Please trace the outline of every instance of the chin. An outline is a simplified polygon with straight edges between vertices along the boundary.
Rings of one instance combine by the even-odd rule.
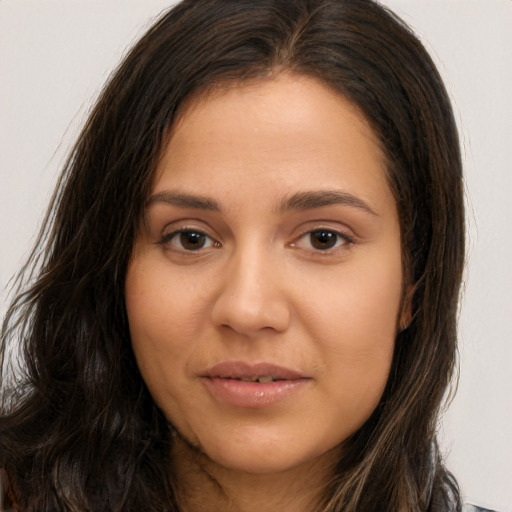
[[[327,447],[312,447],[308,448],[303,445],[303,450],[299,450],[302,443],[290,441],[290,438],[272,439],[262,439],[255,438],[250,442],[240,443],[226,442],[220,443],[212,449],[206,449],[201,450],[213,463],[228,470],[257,475],[276,474],[299,469],[303,467],[309,467],[317,462],[331,460],[334,454],[338,452],[337,447],[331,450]]]
[[[264,475],[280,473],[293,469],[301,465],[301,461],[291,459],[277,456],[268,456],[262,457],[262,451],[255,453],[245,453],[242,458],[239,453],[238,456],[228,456],[224,455],[211,460],[218,465],[228,470],[256,475]]]

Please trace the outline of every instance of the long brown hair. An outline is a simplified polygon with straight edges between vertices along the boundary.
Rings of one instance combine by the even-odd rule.
[[[25,271],[36,264],[40,272],[29,286],[20,278],[19,293],[9,310],[2,330],[2,351],[15,344],[22,354],[23,370],[13,387],[4,382],[0,423],[0,465],[6,468],[24,511],[140,510],[177,512],[169,460],[171,438],[166,420],[154,404],[138,372],[132,352],[123,297],[124,280],[134,240],[159,155],[182,102],[213,87],[254,79],[268,79],[283,71],[317,78],[353,102],[370,122],[386,154],[389,183],[397,202],[402,231],[405,274],[414,291],[407,299],[412,311],[411,322],[397,335],[395,353],[388,383],[379,405],[369,420],[346,441],[335,478],[327,484],[319,511],[334,512],[460,511],[458,487],[443,465],[436,442],[438,414],[453,372],[456,354],[456,317],[464,254],[464,221],[461,164],[458,137],[449,100],[436,68],[420,42],[398,18],[372,0],[185,0],[159,19],[129,53],[106,86],[69,157],[47,215],[45,226]]]

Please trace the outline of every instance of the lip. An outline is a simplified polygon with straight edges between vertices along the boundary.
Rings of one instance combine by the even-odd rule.
[[[312,379],[299,371],[270,363],[249,363],[238,361],[227,361],[215,365],[207,369],[200,377],[206,388],[215,400],[235,407],[252,408],[260,408],[272,406],[300,392]],[[273,376],[272,382],[258,382],[243,380],[241,379],[254,379]]]

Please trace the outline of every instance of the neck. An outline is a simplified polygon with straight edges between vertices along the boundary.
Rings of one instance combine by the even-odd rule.
[[[317,512],[326,483],[332,476],[337,453],[333,452],[320,460],[309,462],[288,470],[269,474],[255,474],[223,467],[217,464],[205,455],[189,445],[178,436],[173,447],[173,471],[178,501],[183,512],[264,512]]]

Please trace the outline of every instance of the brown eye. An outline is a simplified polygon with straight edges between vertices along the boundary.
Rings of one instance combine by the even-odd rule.
[[[333,231],[327,230],[316,230],[308,234],[310,239],[311,246],[315,249],[320,250],[326,250],[334,248],[340,244],[344,240],[341,240],[341,236],[337,233]]]
[[[181,246],[185,249],[190,250],[195,250],[203,248],[205,244],[207,238],[203,233],[190,231],[185,231],[180,234],[179,238]]]
[[[293,247],[313,252],[331,254],[327,251],[348,248],[354,243],[354,239],[349,235],[343,232],[334,229],[318,228],[305,233],[292,243],[290,245]]]
[[[216,246],[216,242],[210,237],[201,231],[189,230],[180,230],[163,237],[161,243],[165,245],[169,245],[176,249],[183,251],[196,251]]]

